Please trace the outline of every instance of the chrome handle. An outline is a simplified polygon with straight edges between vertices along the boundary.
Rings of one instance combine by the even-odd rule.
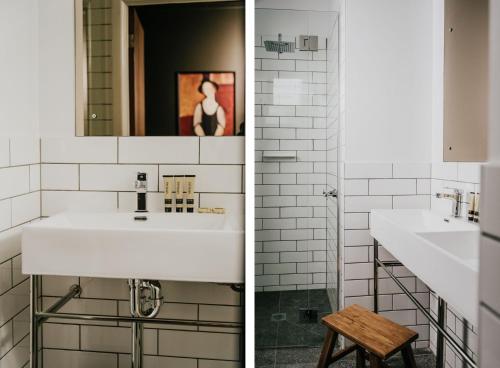
[[[138,172],[137,174],[137,178],[135,182],[135,189],[137,190],[141,190],[146,191],[147,189],[147,173],[142,172]]]
[[[444,187],[444,189],[452,190],[454,193],[458,194],[462,194],[465,192],[461,189],[452,187]]]
[[[326,197],[332,197],[337,198],[338,194],[337,190],[335,189],[330,190],[332,191],[323,191],[323,196]]]

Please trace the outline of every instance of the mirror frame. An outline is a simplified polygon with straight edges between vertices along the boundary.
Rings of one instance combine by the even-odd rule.
[[[112,70],[119,70],[119,73],[113,73],[113,136],[130,136],[129,118],[129,108],[128,103],[122,103],[129,100],[129,86],[128,77],[129,73],[128,50],[128,37],[123,35],[128,35],[128,7],[167,4],[177,4],[229,2],[234,0],[111,0],[113,17],[120,19],[120,24],[112,24]],[[86,72],[84,60],[85,56],[84,50],[83,33],[83,0],[74,0],[74,22],[75,48],[74,52],[75,60],[75,136],[80,137],[88,136],[88,129],[85,125],[86,103]]]

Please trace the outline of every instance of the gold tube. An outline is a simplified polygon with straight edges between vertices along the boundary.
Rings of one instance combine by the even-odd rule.
[[[185,178],[185,186],[186,208],[186,212],[190,213],[194,213],[194,197],[195,179],[195,175],[186,175]]]
[[[475,203],[476,193],[474,192],[469,192],[467,200],[467,205],[468,203],[467,209],[468,207],[467,213],[467,217],[469,221],[473,221],[474,219]]]
[[[175,182],[176,194],[176,213],[180,213],[184,212],[184,183],[185,179],[184,175],[180,176],[175,176],[174,178]]]
[[[480,193],[476,193],[475,198],[474,216],[474,222],[478,223],[480,219]]]
[[[174,176],[172,175],[163,175],[165,187],[164,196],[164,203],[165,213],[169,213],[173,212],[173,202],[174,180]]]

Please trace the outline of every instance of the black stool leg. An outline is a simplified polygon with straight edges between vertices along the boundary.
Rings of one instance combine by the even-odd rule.
[[[370,368],[383,368],[383,363],[381,359],[376,356],[372,354],[369,355],[370,363]]]
[[[411,345],[408,345],[402,349],[402,355],[405,367],[406,368],[417,368],[417,367],[413,352]]]
[[[327,330],[325,339],[318,364],[317,367],[320,368],[327,368],[332,362],[332,356],[338,337],[338,333],[330,330]]]
[[[359,346],[358,346],[356,350],[356,368],[364,368],[366,367],[365,362],[365,352],[363,348]]]

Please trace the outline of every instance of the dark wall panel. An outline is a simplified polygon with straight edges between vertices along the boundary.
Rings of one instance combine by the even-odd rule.
[[[236,75],[236,132],[239,132],[239,124],[244,121],[244,68],[245,64],[244,9],[243,3],[236,2],[224,4],[159,5],[138,7],[138,13],[145,30],[146,98],[146,135],[176,135],[177,118],[176,73],[180,71],[234,71]]]

